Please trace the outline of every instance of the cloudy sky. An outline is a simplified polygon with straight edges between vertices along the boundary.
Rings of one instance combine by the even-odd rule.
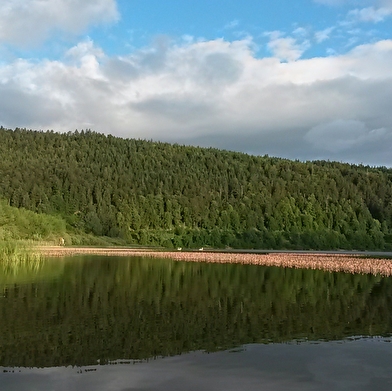
[[[0,125],[10,128],[23,127],[41,130],[69,131],[87,129],[123,137],[159,140],[190,145],[210,146],[249,153],[303,160],[324,159],[392,167],[392,0],[111,0],[0,0]]]

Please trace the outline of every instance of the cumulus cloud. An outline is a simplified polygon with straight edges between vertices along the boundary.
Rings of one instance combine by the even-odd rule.
[[[21,59],[7,65],[0,65],[0,123],[4,126],[66,131],[87,128],[124,137],[134,137],[223,148],[257,154],[263,154],[302,159],[330,159],[392,166],[390,147],[392,140],[392,112],[389,105],[392,100],[392,39],[356,47],[346,54],[320,58],[302,59],[295,55],[290,58],[294,61],[282,62],[278,56],[259,58],[252,51],[252,41],[247,39],[230,42],[223,39],[174,43],[163,38],[157,40],[152,46],[121,57],[107,55],[89,39],[66,51],[61,61],[34,62]]]
[[[110,22],[118,19],[118,13],[115,0],[2,0],[0,3],[0,43],[5,43],[22,46],[39,43],[55,31],[62,31],[72,33],[79,33],[91,24]]]

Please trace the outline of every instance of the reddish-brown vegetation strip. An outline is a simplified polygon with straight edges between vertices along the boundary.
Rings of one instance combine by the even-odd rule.
[[[244,253],[235,253],[196,251],[177,251],[166,252],[146,250],[113,248],[84,248],[62,247],[43,247],[38,250],[44,255],[50,257],[60,257],[84,254],[112,256],[143,256],[163,258],[168,258],[180,261],[223,263],[234,263],[297,268],[317,269],[334,272],[338,271],[351,273],[370,274],[386,276],[392,276],[392,260],[368,258],[346,254],[299,253],[272,253],[266,254]]]

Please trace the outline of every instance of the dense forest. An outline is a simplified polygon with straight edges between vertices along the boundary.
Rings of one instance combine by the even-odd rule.
[[[46,367],[76,365],[96,365],[98,359],[101,365],[115,359],[145,359],[150,357],[176,355],[190,351],[203,350],[209,351],[224,350],[251,343],[276,343],[305,339],[309,341],[338,340],[354,336],[380,336],[389,337],[392,325],[392,279],[378,276],[341,273],[328,273],[317,270],[294,269],[249,265],[184,263],[175,261],[144,258],[120,258],[116,263],[111,259],[95,257],[82,261],[77,257],[60,262],[43,261],[35,266],[33,271],[22,264],[17,272],[0,265],[0,290],[2,294],[0,312],[6,321],[0,323],[0,367]]]
[[[67,232],[119,238],[130,244],[193,248],[201,246],[243,248],[331,249],[392,249],[392,170],[384,167],[372,167],[322,161],[304,162],[218,150],[142,140],[118,138],[89,131],[77,131],[64,134],[20,129],[11,130],[0,127],[0,196],[7,205],[57,217],[65,221]]]

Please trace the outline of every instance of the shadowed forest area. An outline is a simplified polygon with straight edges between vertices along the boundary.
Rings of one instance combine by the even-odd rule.
[[[65,236],[67,244],[87,244],[95,237],[106,237],[129,244],[192,248],[207,246],[218,248],[315,249],[367,249],[392,250],[392,170],[384,167],[372,167],[322,161],[304,162],[204,148],[133,139],[123,139],[87,131],[76,131],[65,134],[21,129],[0,129],[0,204],[0,216],[4,216],[6,207],[22,208],[45,216],[51,224],[43,224],[48,229],[53,226],[53,232],[33,230],[27,236],[36,240],[45,240],[58,232]],[[3,222],[0,234],[4,237],[10,236],[10,223],[8,218],[8,229]],[[31,217],[36,222],[40,217]]]

